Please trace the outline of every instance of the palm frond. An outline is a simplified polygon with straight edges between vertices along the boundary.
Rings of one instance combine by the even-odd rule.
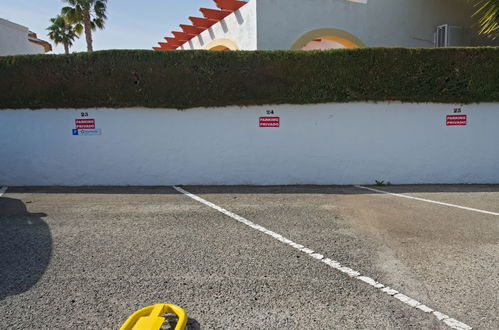
[[[79,23],[75,25],[75,32],[79,35],[81,35],[83,32],[84,28],[82,24],[80,23]]]
[[[71,24],[64,15],[61,14],[54,18],[51,18],[50,21],[52,24],[46,29],[49,31],[48,35],[51,40],[53,40],[56,45],[61,43],[70,46],[72,46],[75,39],[79,37],[76,31],[76,26]]]
[[[107,0],[62,0],[70,6],[65,6],[62,10],[62,14],[70,23],[74,25],[73,31],[78,35],[85,31],[87,38],[87,49],[92,52],[92,44],[91,31],[98,29],[103,29],[107,18],[106,14],[107,6]]]
[[[499,37],[499,0],[479,0],[475,3],[478,8],[474,14],[474,15],[479,17],[480,28],[479,32],[488,36],[494,39]]]
[[[101,1],[95,1],[95,3],[93,7],[93,10],[97,18],[102,18],[106,19],[107,2],[105,1],[99,0]]]
[[[103,18],[98,18],[93,20],[93,24],[95,27],[96,28],[103,29],[105,25],[105,22]]]

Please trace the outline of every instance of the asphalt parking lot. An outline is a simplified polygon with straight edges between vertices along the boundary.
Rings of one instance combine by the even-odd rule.
[[[374,187],[390,194],[349,186],[209,187],[188,186],[178,190],[172,187],[30,188],[10,187],[0,199],[0,329],[117,329],[136,309],[160,302],[177,304],[185,309],[189,317],[188,329],[447,329],[453,328],[499,329],[499,185],[430,185]],[[368,284],[370,277],[378,282]]]

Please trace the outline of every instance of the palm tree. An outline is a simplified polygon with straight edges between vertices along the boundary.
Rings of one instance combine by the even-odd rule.
[[[79,32],[76,26],[69,23],[65,17],[59,15],[56,17],[50,19],[51,25],[46,29],[49,31],[48,35],[51,40],[53,40],[56,45],[62,43],[64,46],[65,53],[69,55],[69,48],[73,45],[73,41],[81,35],[81,29]]]
[[[76,24],[80,29],[84,29],[87,45],[88,53],[93,51],[92,31],[94,31],[98,28],[103,30],[105,22],[107,18],[106,14],[107,4],[107,0],[62,0],[70,5],[62,8],[62,14],[67,17],[70,22]]]
[[[476,0],[476,5],[479,9],[475,12],[474,16],[479,16],[480,29],[480,33],[488,35],[494,39],[499,36],[499,0]]]

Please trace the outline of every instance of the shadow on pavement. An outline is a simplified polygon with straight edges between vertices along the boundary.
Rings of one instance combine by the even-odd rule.
[[[189,318],[187,323],[186,330],[201,330],[202,328],[199,322],[194,319],[190,318]]]
[[[2,197],[0,200],[0,301],[7,297],[19,294],[28,290],[38,282],[44,273],[50,261],[52,249],[52,240],[50,231],[48,225],[41,219],[47,215],[43,213],[29,213],[25,205],[21,200]]]
[[[285,185],[263,186],[249,186],[245,185],[229,186],[185,186],[179,185],[192,193],[199,194],[338,194],[353,195],[376,194],[376,192],[358,188],[351,185]],[[22,193],[87,194],[177,194],[179,193],[170,186],[130,186],[126,187],[108,186],[100,186],[66,187],[58,186],[56,187],[9,187],[9,193]],[[364,185],[369,187],[381,190],[399,193],[435,193],[439,192],[450,193],[491,192],[499,192],[499,184],[462,184],[458,185],[448,184],[429,184],[425,185],[398,185],[382,186]]]
[[[175,315],[171,314],[167,314],[169,315],[165,315],[166,319],[165,323],[167,324],[167,329],[174,329],[177,324],[178,319]],[[188,317],[187,323],[185,329],[188,330],[201,330],[202,328],[198,321],[192,318]]]

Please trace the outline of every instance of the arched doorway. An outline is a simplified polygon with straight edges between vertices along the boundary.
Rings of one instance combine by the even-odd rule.
[[[229,48],[225,46],[219,45],[220,46],[216,46],[209,49],[210,50],[215,51],[230,50]]]
[[[352,48],[358,48],[365,47],[365,44],[359,39],[353,35],[343,30],[328,28],[330,29],[320,29],[308,32],[298,39],[291,47],[292,50],[325,50],[329,49]]]
[[[203,48],[206,50],[218,51],[229,50],[238,50],[240,49],[237,45],[236,43],[229,39],[215,39],[209,43]]]

